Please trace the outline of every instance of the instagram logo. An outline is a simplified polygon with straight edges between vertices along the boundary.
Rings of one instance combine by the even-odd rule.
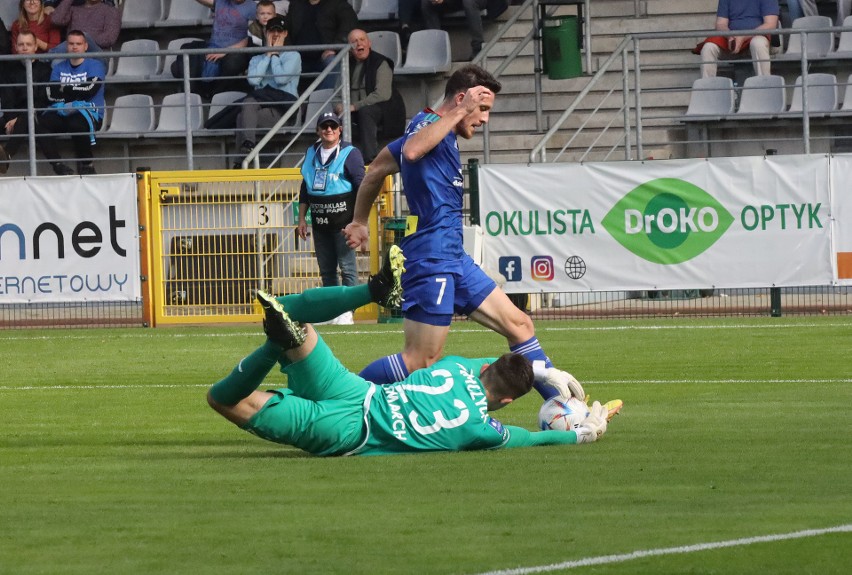
[[[531,274],[533,280],[540,281],[551,281],[554,277],[553,257],[543,255],[532,256],[531,263]]]

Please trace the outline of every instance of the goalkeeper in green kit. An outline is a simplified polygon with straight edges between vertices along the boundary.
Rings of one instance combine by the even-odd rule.
[[[314,288],[301,294],[274,298],[260,291],[257,297],[265,311],[264,330],[269,340],[240,363],[229,376],[210,387],[208,401],[212,408],[234,424],[269,441],[292,445],[316,455],[372,455],[434,451],[458,451],[592,442],[606,432],[608,410],[595,401],[589,416],[573,431],[547,431],[531,432],[523,428],[504,425],[488,415],[530,391],[534,380],[541,381],[529,360],[520,355],[508,353],[497,359],[445,358],[427,368],[416,371],[399,383],[377,386],[350,372],[338,361],[308,321],[321,321],[372,301],[388,306],[400,301],[399,279],[402,257],[393,263],[394,250],[380,273],[361,286]],[[288,388],[271,391],[256,390],[277,362],[288,377]]]

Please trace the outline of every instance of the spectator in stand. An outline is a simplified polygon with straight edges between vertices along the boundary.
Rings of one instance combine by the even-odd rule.
[[[18,18],[11,24],[12,52],[17,54],[17,38],[21,31],[28,31],[34,34],[37,44],[37,53],[44,53],[57,46],[61,40],[59,28],[53,25],[51,16],[45,12],[43,0],[20,0]]]
[[[382,128],[382,135],[390,141],[402,135],[405,127],[405,107],[403,99],[393,84],[393,62],[384,55],[372,50],[370,38],[364,30],[355,28],[348,36],[350,47],[350,111],[352,120],[353,138],[362,152],[366,164],[372,162],[379,150],[378,139],[379,129]],[[343,112],[342,105],[337,103],[334,111],[340,116]]]
[[[29,134],[26,66],[24,59],[16,62],[10,62],[0,95],[4,108],[2,119],[4,129],[3,133],[9,137],[4,145],[0,145],[0,174],[6,174],[11,159],[25,141],[25,137]],[[51,66],[47,61],[33,59],[32,63],[33,103],[36,111],[42,110],[48,106],[47,85],[51,76]],[[22,30],[17,34],[15,52],[21,55],[35,55],[38,50],[38,40],[32,30]],[[35,121],[38,121],[39,113],[33,116]]]
[[[265,38],[265,28],[269,20],[276,16],[276,6],[272,0],[260,0],[257,2],[256,17],[249,25],[248,30],[248,34],[250,42],[250,46],[256,47],[260,47],[264,46]]]
[[[464,11],[467,25],[471,39],[471,61],[479,53],[484,42],[484,35],[481,11],[487,9],[487,17],[493,21],[507,9],[509,4],[509,0],[421,0],[421,11],[425,26],[429,29],[440,29],[440,16],[462,10]]]
[[[201,48],[220,48],[237,49],[247,47],[249,42],[248,33],[249,22],[256,17],[256,4],[245,0],[197,0],[195,1],[214,10],[214,19],[210,41],[196,41],[183,45],[184,49]],[[251,55],[237,52],[190,55],[190,69],[189,74],[192,79],[202,79],[194,85],[193,90],[208,98],[218,92],[230,90],[246,90],[245,82],[243,78]],[[182,78],[184,74],[183,65],[183,58],[177,58],[170,69],[174,78]]]
[[[742,58],[748,48],[757,75],[770,75],[770,40],[767,35],[745,35],[729,36],[713,36],[698,44],[692,52],[702,55],[702,78],[717,76],[717,61]],[[715,27],[716,31],[725,31],[776,30],[780,11],[778,0],[719,0]]]
[[[289,36],[293,45],[302,46],[325,44],[345,44],[349,33],[358,25],[357,17],[353,8],[346,0],[291,0],[289,7],[290,27]],[[326,68],[336,55],[336,51],[328,49],[321,52],[302,52],[302,72],[315,75]],[[321,89],[333,88],[336,82],[336,75],[330,73],[317,88]],[[309,76],[303,79],[300,85],[300,92],[315,79]]]
[[[237,143],[242,154],[246,155],[254,149],[258,128],[271,128],[283,115],[291,103],[296,101],[298,92],[298,84],[301,72],[301,57],[298,51],[275,51],[254,56],[249,63],[248,82],[255,89],[242,100],[236,120],[237,136]],[[273,48],[282,47],[287,43],[288,27],[287,17],[275,16],[266,23],[266,45]],[[233,167],[240,168],[241,162]]]
[[[10,52],[9,39],[6,25],[3,22],[1,17],[0,19],[0,55],[9,54]],[[0,70],[2,70],[4,63],[0,63]]]
[[[81,31],[85,34],[89,52],[109,51],[117,41],[121,28],[121,14],[118,8],[101,0],[85,0],[83,4],[78,4],[73,0],[61,0],[51,14],[53,24],[71,30]],[[55,53],[71,52],[64,41],[48,51]]]
[[[68,32],[66,41],[71,58],[59,61],[52,69],[47,97],[52,104],[38,119],[37,134],[70,134],[77,161],[77,173],[81,175],[94,174],[92,148],[95,144],[95,133],[100,129],[105,111],[104,86],[103,82],[106,72],[103,63],[98,59],[84,57],[88,49],[85,34],[77,29]],[[41,150],[57,175],[72,175],[74,170],[60,160],[56,137],[40,137],[38,141]]]
[[[401,46],[404,51],[407,50],[408,43],[411,35],[414,31],[422,28],[422,19],[420,7],[421,0],[399,0],[398,5],[398,17],[400,24],[400,31],[399,31]]]
[[[51,14],[62,0],[44,0],[45,11],[47,14]],[[73,3],[75,6],[84,4],[87,0],[73,0]],[[104,3],[108,4],[111,6],[115,6],[115,0],[104,0]]]

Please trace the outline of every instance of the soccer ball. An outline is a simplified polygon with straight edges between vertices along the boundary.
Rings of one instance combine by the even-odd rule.
[[[569,431],[575,429],[589,414],[589,408],[584,402],[574,397],[569,398],[559,397],[553,397],[545,402],[540,409],[539,414],[539,421],[540,429],[545,430],[560,430]]]

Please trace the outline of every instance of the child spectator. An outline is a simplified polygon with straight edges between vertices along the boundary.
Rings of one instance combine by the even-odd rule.
[[[264,46],[266,26],[270,19],[276,16],[276,6],[272,0],[259,0],[257,4],[256,13],[256,19],[249,24],[248,30],[248,34],[251,46],[258,47]]]

